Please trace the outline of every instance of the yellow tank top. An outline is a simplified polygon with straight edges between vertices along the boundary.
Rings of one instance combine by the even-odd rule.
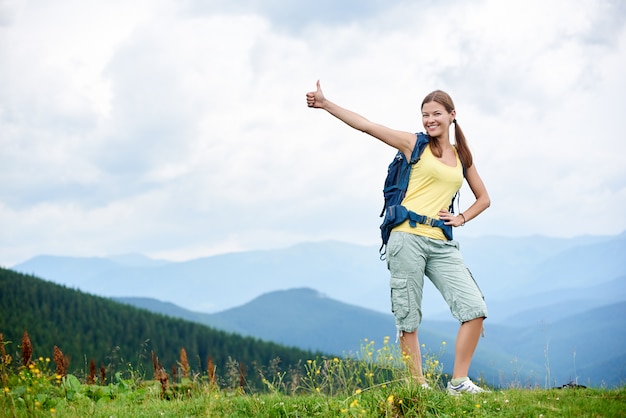
[[[418,214],[438,219],[438,212],[442,209],[447,210],[453,197],[463,184],[463,168],[455,148],[456,160],[456,167],[451,167],[438,160],[432,153],[429,145],[424,149],[419,162],[412,168],[406,195],[402,203],[406,208]],[[436,239],[446,240],[442,230],[438,228],[420,224],[415,227],[410,227],[408,220],[392,229],[395,231],[406,232]]]

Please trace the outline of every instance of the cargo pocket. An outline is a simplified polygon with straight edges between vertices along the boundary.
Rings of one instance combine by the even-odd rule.
[[[397,277],[393,277],[390,279],[391,297],[391,301],[392,311],[396,317],[396,318],[401,319],[405,318],[409,312],[409,301],[408,282],[407,278]]]
[[[392,233],[388,242],[386,250],[387,250],[386,258],[387,268],[391,270],[391,263],[402,249],[404,245],[404,233]]]

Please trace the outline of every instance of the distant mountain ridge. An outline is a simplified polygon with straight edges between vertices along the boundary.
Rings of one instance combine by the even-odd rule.
[[[171,302],[198,312],[214,313],[241,306],[261,295],[273,291],[305,287],[315,289],[335,300],[389,314],[388,273],[384,262],[379,261],[377,248],[337,242],[300,243],[285,249],[224,254],[182,262],[166,262],[141,256],[105,258],[84,258],[49,256],[39,256],[13,267],[17,271],[35,275],[83,291],[109,297],[147,297]],[[626,277],[626,232],[616,236],[563,238],[530,237],[516,238],[490,237],[461,239],[461,252],[486,297],[492,322],[503,322],[540,304],[532,301],[539,294],[543,305],[549,292],[563,302],[584,299],[586,309],[623,300],[623,292],[604,292],[601,285]],[[434,287],[426,280],[423,310],[427,318],[449,318],[448,308]],[[561,298],[560,292],[566,292],[573,295]]]

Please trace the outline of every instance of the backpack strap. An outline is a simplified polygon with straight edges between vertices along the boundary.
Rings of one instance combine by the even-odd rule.
[[[427,145],[429,141],[429,136],[421,132],[416,134],[417,138],[415,146],[414,146],[409,164],[413,165],[418,162],[420,158],[422,153]]]

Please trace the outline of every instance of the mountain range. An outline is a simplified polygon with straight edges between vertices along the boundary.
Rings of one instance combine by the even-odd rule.
[[[98,258],[39,256],[13,267],[17,271],[28,273],[87,292],[109,297],[167,315],[189,319],[218,328],[299,347],[341,354],[357,350],[364,338],[381,342],[386,335],[393,338],[395,330],[388,306],[388,276],[385,263],[378,260],[378,248],[336,242],[301,243],[285,249],[225,254],[182,262],[154,260],[139,255]],[[562,238],[539,237],[507,238],[502,237],[464,238],[461,243],[462,254],[486,296],[490,314],[486,324],[487,336],[479,345],[472,368],[494,383],[512,382],[549,385],[558,381],[583,379],[588,384],[621,384],[626,376],[626,342],[622,331],[626,308],[626,233],[614,236]],[[420,330],[420,340],[431,347],[438,347],[442,341],[453,341],[458,325],[453,322],[442,299],[431,284],[425,287],[424,322]],[[453,351],[449,346],[444,363],[451,365]]]

